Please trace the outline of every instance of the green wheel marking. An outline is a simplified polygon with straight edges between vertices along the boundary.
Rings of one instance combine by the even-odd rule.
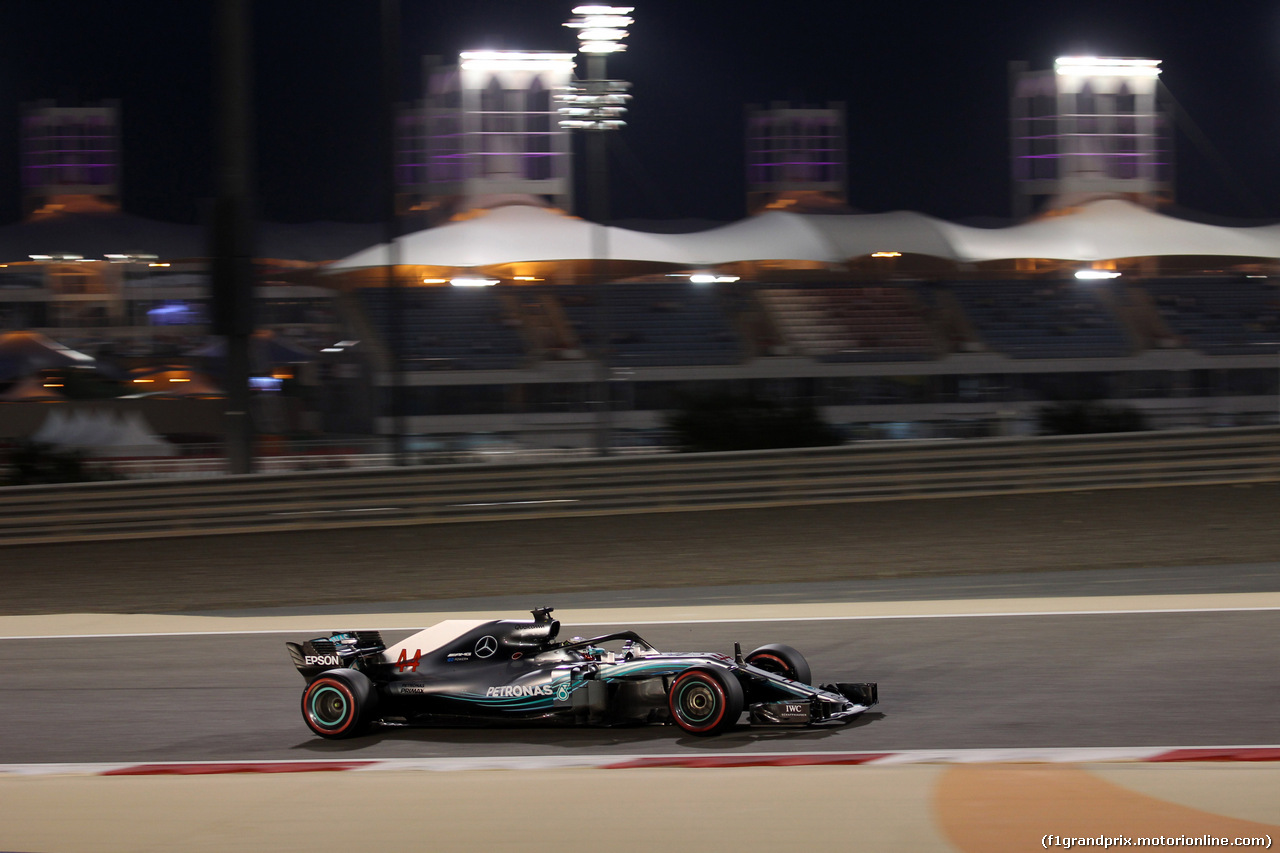
[[[700,723],[707,719],[715,713],[716,709],[715,695],[709,686],[699,681],[693,683],[682,685],[678,699],[678,703],[682,713],[691,722]],[[686,696],[690,690],[699,688],[713,700],[708,703],[705,713],[698,716],[697,709],[685,703]]]
[[[313,693],[310,702],[311,717],[322,727],[331,728],[340,724],[346,717],[349,711],[347,699],[343,692],[333,687],[326,685]],[[325,718],[317,707],[318,702],[322,695],[327,693],[333,693],[338,696],[342,712],[336,720],[332,721]]]

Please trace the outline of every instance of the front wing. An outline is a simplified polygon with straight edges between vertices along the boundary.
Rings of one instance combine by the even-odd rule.
[[[847,721],[867,711],[872,706],[878,703],[878,685],[872,682],[858,683],[845,683],[824,684],[817,688],[804,686],[808,696],[797,696],[793,699],[754,703],[748,706],[749,718],[752,725],[786,725],[805,726],[824,723]]]

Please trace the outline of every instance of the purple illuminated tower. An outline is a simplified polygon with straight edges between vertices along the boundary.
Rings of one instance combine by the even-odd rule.
[[[455,68],[434,69],[426,75],[426,99],[415,108],[400,112],[397,179],[403,212],[426,213],[434,222],[471,209],[524,200],[569,210],[572,190],[571,143],[569,133],[559,128],[555,94],[573,78],[574,54],[539,51],[463,51]]]
[[[846,158],[844,104],[831,102],[826,108],[799,108],[776,102],[768,108],[750,107],[747,113],[747,176],[748,212],[755,214],[767,209],[814,210],[844,209],[846,201]]]
[[[26,106],[22,120],[22,176],[25,210],[29,215],[54,204],[65,208],[116,210],[119,204],[119,147],[118,102],[108,101],[85,107],[59,107],[49,100]]]
[[[1012,66],[1011,142],[1014,214],[1020,218],[1048,210],[1069,208],[1096,197],[1121,197],[1152,208],[1172,200],[1173,191],[1171,142],[1159,104],[1159,60],[1126,58],[1060,57],[1051,71],[1027,72],[1024,62]]]

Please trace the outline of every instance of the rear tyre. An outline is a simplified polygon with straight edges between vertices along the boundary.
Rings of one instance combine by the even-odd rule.
[[[332,739],[347,738],[362,734],[367,728],[374,702],[374,691],[372,683],[364,674],[353,670],[339,669],[323,673],[309,684],[302,695],[301,706],[304,720],[312,731],[319,736]]]
[[[716,735],[736,725],[744,706],[744,697],[742,687],[733,675],[716,670],[697,669],[684,672],[675,679],[668,693],[668,704],[673,722],[688,733],[701,736]]]
[[[745,662],[769,672],[781,675],[792,680],[807,684],[811,683],[811,669],[804,656],[794,648],[783,644],[769,644],[756,649],[745,657]]]

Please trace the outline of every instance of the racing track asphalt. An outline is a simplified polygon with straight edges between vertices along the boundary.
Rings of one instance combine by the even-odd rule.
[[[386,731],[352,741],[328,742],[311,737],[297,712],[302,681],[292,669],[278,633],[98,638],[12,639],[0,641],[0,717],[0,763],[123,762],[554,755],[824,751],[845,752],[961,748],[1015,748],[1259,744],[1280,743],[1275,649],[1280,647],[1280,612],[1144,613],[748,623],[682,623],[646,625],[640,632],[661,648],[721,650],[773,641],[788,642],[807,653],[817,679],[877,680],[883,704],[850,726],[806,730],[748,729],[709,739],[685,737],[669,726],[616,729],[423,729]],[[574,625],[571,632],[588,636],[606,627]]]
[[[388,613],[450,608],[515,613],[532,605],[555,604],[568,620],[574,607],[753,602],[906,600],[1280,591],[1280,486],[1131,490],[577,519],[5,548],[0,615],[54,613]],[[0,640],[0,763],[557,754],[576,752],[783,751],[1280,743],[1275,649],[1280,647],[1280,611],[1262,611],[646,626],[641,632],[661,647],[729,651],[734,643],[790,642],[811,657],[816,679],[877,680],[883,705],[852,726],[809,731],[743,730],[712,740],[684,738],[664,727],[617,730],[422,730],[389,732],[351,743],[318,742],[303,728],[297,706],[302,682],[288,662],[281,634]]]
[[[81,612],[148,613],[330,605],[345,608],[355,603],[534,594],[554,604],[562,595],[638,589],[821,582],[837,583],[875,578],[940,577],[975,574],[1273,563],[1280,561],[1280,484],[1162,488],[843,504],[758,510],[735,510],[446,524],[152,540],[0,547],[0,615]]]

